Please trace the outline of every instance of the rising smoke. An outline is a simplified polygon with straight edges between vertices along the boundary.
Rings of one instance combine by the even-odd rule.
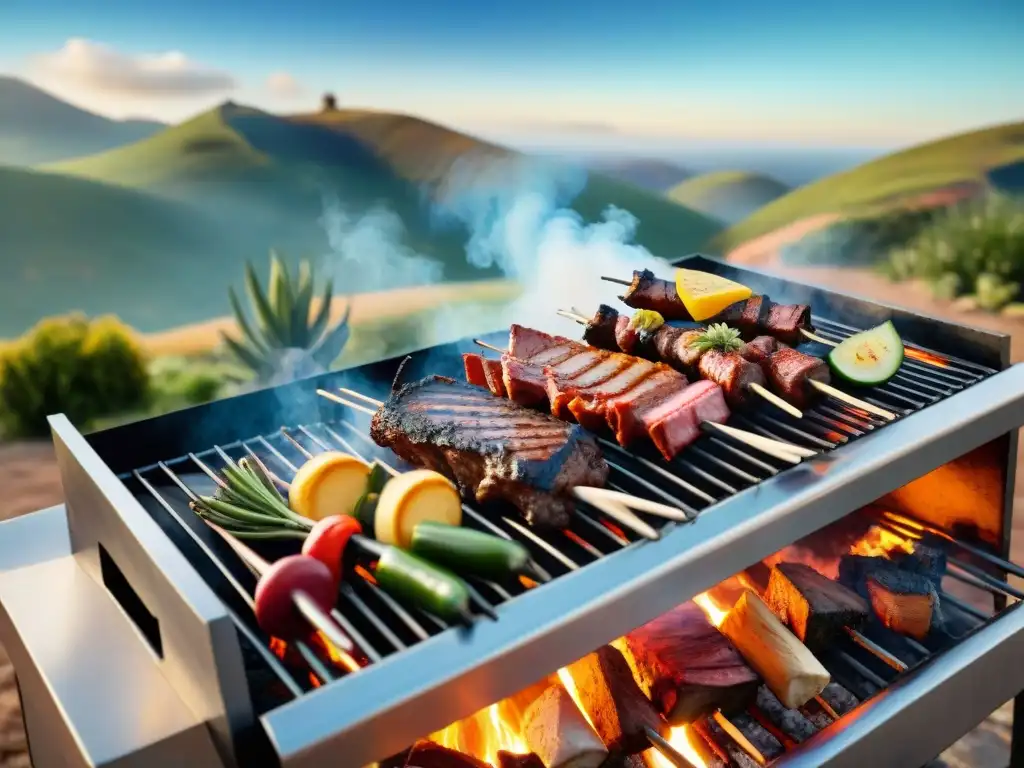
[[[488,160],[468,156],[455,164],[431,202],[431,220],[436,229],[466,232],[465,257],[470,265],[483,269],[494,267],[523,288],[519,298],[503,306],[445,306],[431,315],[431,343],[454,341],[475,332],[491,330],[514,322],[568,335],[579,335],[577,325],[554,314],[557,309],[575,306],[590,315],[600,302],[615,303],[616,286],[600,280],[601,274],[630,278],[633,269],[649,268],[665,274],[668,265],[634,242],[638,221],[630,212],[609,205],[598,222],[588,222],[569,207],[587,185],[587,171],[531,158]],[[443,272],[439,264],[402,244],[405,229],[399,216],[383,208],[358,217],[347,212],[334,195],[326,195],[323,221],[331,246],[331,269],[338,285],[350,293],[440,282]]]

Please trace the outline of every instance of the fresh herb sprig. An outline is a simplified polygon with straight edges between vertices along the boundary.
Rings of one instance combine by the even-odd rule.
[[[190,507],[196,514],[239,538],[248,539],[304,539],[315,523],[292,511],[262,463],[245,457],[235,465],[226,465],[222,471],[222,484],[213,496],[201,496],[190,503]]]
[[[739,331],[723,323],[718,323],[711,325],[691,342],[691,346],[702,352],[714,350],[722,352],[729,352],[741,350],[743,346]]]

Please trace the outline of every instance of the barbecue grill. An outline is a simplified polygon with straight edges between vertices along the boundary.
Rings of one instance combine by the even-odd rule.
[[[58,414],[51,421],[66,503],[4,524],[0,530],[0,636],[16,668],[34,765],[365,765],[400,752],[417,739],[486,707],[802,539],[865,508],[888,510],[880,519],[893,535],[912,535],[917,525],[935,529],[950,547],[950,576],[985,590],[987,609],[944,594],[963,631],[955,642],[936,648],[919,644],[894,668],[856,644],[842,651],[832,674],[867,701],[799,746],[790,745],[774,764],[786,766],[922,765],[1024,688],[1024,616],[1015,603],[1023,594],[1007,577],[1024,577],[1024,570],[1008,562],[1017,432],[1024,421],[1024,366],[1009,366],[1009,338],[694,256],[677,263],[742,282],[776,301],[810,304],[818,336],[835,341],[890,318],[907,343],[907,358],[896,379],[856,395],[898,416],[890,422],[828,398],[806,409],[802,421],[764,406],[733,417],[736,426],[820,452],[795,467],[720,434],[707,434],[670,464],[645,449],[627,450],[602,440],[615,488],[685,510],[685,523],[640,515],[661,534],[650,542],[583,504],[568,530],[537,534],[510,512],[465,506],[466,524],[525,543],[548,581],[511,586],[473,581],[475,601],[495,608],[499,619],[458,628],[394,600],[376,586],[370,569],[352,566],[331,616],[309,615],[327,641],[282,646],[257,628],[250,602],[255,579],[224,541],[188,509],[189,497],[210,492],[216,470],[251,454],[286,480],[311,453],[338,449],[404,468],[396,457],[368,440],[368,416],[316,395],[344,387],[378,400],[386,397],[400,360],[386,360],[86,435]],[[432,372],[460,378],[462,352],[476,350],[470,339],[414,353],[403,371],[406,381]],[[1011,765],[1024,766],[1024,740],[1016,738]],[[502,332],[483,338],[504,347]]]

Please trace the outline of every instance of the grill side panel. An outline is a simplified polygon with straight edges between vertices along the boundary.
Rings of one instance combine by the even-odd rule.
[[[236,630],[223,605],[127,489],[120,482],[64,416],[54,416],[50,420],[66,505],[72,553],[86,572],[101,585],[105,584],[99,555],[101,546],[109,555],[158,622],[162,649],[159,667],[191,710],[209,724],[222,757],[231,764],[235,763],[233,737],[254,721]]]

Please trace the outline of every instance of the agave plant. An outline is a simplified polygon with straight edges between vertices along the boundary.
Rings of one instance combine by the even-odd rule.
[[[349,316],[351,304],[347,305],[340,321],[328,330],[333,293],[332,282],[328,277],[321,293],[320,305],[311,320],[311,311],[314,292],[314,276],[311,264],[304,260],[299,264],[296,277],[290,275],[286,264],[272,250],[268,288],[264,290],[251,263],[246,264],[245,273],[246,289],[256,324],[251,323],[233,288],[229,288],[229,298],[242,338],[236,339],[222,333],[223,339],[229,350],[263,382],[282,376],[285,367],[309,370],[326,370],[339,356],[350,336]]]

